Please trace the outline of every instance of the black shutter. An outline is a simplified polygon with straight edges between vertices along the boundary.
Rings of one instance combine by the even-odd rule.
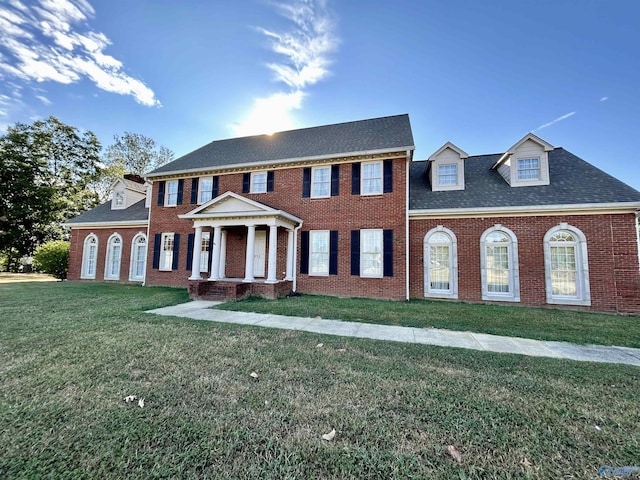
[[[388,159],[389,160],[384,160],[383,165],[383,193],[389,193],[393,191],[393,178],[392,169],[393,167],[392,160]]]
[[[393,277],[393,230],[389,229],[383,231],[383,276],[388,277]]]
[[[177,201],[177,205],[181,205],[182,203],[183,197],[184,183],[184,179],[179,179],[181,180],[178,180]]]
[[[306,166],[303,170],[303,180],[302,197],[305,198],[309,198],[310,196],[311,184],[311,168]]]
[[[331,196],[338,196],[339,194],[339,174],[340,176],[339,169],[340,165],[336,164],[331,166]]]
[[[160,252],[161,244],[161,234],[159,233],[154,235],[154,240],[153,261],[152,268],[155,269],[159,269]]]
[[[177,270],[178,268],[179,254],[180,234],[176,233],[174,235],[174,248],[173,253],[172,270]]]
[[[268,171],[267,174],[267,192],[273,192],[274,190],[274,171]]]
[[[193,264],[193,260],[194,240],[195,236],[193,233],[189,233],[191,234],[188,234],[188,242],[186,262],[186,269],[188,270],[192,270]]]
[[[244,173],[243,176],[242,192],[245,193],[249,193],[250,189],[250,173]]]
[[[329,252],[329,275],[338,275],[338,232],[339,231],[335,230],[330,231]]]
[[[210,232],[209,236],[208,251],[208,263],[207,272],[211,272],[212,259],[213,255],[212,256],[213,246],[213,232]]]
[[[360,193],[360,163],[358,162],[352,164],[352,194],[355,195],[359,195]]]
[[[198,191],[199,179],[200,178],[196,177],[192,179],[191,193],[190,202],[192,204],[196,204],[198,200]]]
[[[351,275],[360,275],[360,230],[351,230]]]
[[[301,231],[301,237],[300,274],[308,274],[309,270],[309,231]]]
[[[213,178],[212,197],[212,198],[216,198],[218,196],[219,186],[219,178],[218,176],[214,176]]]
[[[165,184],[167,183],[164,181],[159,181],[158,184],[158,194],[157,205],[159,206],[163,206],[164,204]]]

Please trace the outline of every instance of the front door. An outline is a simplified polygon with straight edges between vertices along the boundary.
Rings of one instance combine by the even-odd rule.
[[[254,256],[254,277],[265,277],[266,250],[266,230],[257,230],[255,233]]]

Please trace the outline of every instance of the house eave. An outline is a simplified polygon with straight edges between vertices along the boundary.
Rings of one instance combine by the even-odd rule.
[[[122,221],[100,222],[84,222],[62,223],[61,225],[66,228],[111,228],[120,227],[124,228],[129,227],[144,226],[145,228],[148,224],[148,220],[137,220],[135,221]]]
[[[236,219],[240,218],[251,219],[281,218],[297,224],[302,224],[302,219],[281,210],[260,212],[258,211],[236,212],[205,213],[177,215],[179,219],[200,220],[214,219],[218,220],[227,219]]]
[[[499,207],[458,208],[438,209],[409,209],[409,218],[413,220],[435,218],[461,218],[496,217],[535,216],[566,215],[620,214],[637,212],[640,208],[640,202],[618,202],[612,203],[575,204],[555,205],[519,206]]]

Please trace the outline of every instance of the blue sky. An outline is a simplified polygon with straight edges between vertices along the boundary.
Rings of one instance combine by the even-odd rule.
[[[105,147],[125,131],[142,133],[173,150],[178,157],[215,139],[406,113],[410,115],[416,147],[415,159],[424,159],[449,140],[471,155],[503,152],[530,130],[557,147],[561,146],[640,190],[640,171],[636,143],[640,137],[640,2],[633,0],[488,0],[484,1],[348,0],[223,1],[197,0],[0,0],[0,127],[54,115],[67,124],[94,131]]]

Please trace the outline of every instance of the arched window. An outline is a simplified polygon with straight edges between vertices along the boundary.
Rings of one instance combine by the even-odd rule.
[[[109,239],[107,245],[107,252],[104,278],[111,280],[119,280],[122,249],[122,238],[115,232]]]
[[[424,239],[424,293],[425,297],[443,298],[458,298],[458,278],[457,241],[454,233],[450,230],[442,226],[438,226],[427,233]]]
[[[81,279],[95,279],[96,274],[96,270],[98,246],[98,239],[94,234],[90,234],[85,238],[83,250],[83,255],[81,275]]]
[[[484,232],[480,238],[481,261],[482,300],[512,301],[516,302],[520,301],[518,256],[517,239],[514,233],[509,229],[500,225],[495,225]]]
[[[589,284],[586,236],[578,229],[565,223],[562,223],[548,231],[544,238],[545,266],[545,275],[547,303],[554,304],[583,305],[591,305]]]
[[[130,271],[129,281],[144,281],[145,275],[147,244],[147,238],[143,233],[139,233],[133,238],[131,250]]]

